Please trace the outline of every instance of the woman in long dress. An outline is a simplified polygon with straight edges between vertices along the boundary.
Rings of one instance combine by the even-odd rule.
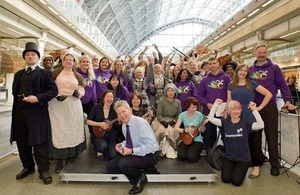
[[[49,151],[49,158],[57,159],[55,170],[56,174],[60,172],[65,164],[67,164],[70,159],[77,157],[80,153],[86,149],[86,143],[84,127],[83,109],[80,98],[85,95],[84,84],[84,80],[80,74],[75,69],[76,59],[72,54],[68,53],[64,55],[62,62],[62,66],[54,70],[53,73],[58,89],[58,96],[49,102],[49,112],[52,130],[52,134]]]

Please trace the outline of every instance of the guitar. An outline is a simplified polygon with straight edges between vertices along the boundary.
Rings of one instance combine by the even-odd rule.
[[[197,46],[195,50],[197,54],[202,55],[202,54],[206,54],[210,53],[210,49],[206,46],[198,45],[200,46]]]
[[[222,66],[223,66],[227,63],[233,59],[231,57],[236,54],[241,52],[247,48],[245,47],[244,47],[240,49],[239,50],[230,54],[225,54],[227,55],[222,56],[217,59],[221,67]]]
[[[98,126],[92,126],[92,129],[94,133],[96,136],[97,137],[99,138],[104,136],[106,132],[110,130],[112,128],[112,124],[118,120],[118,118],[116,118],[110,121],[108,120],[103,121],[105,122],[110,126],[106,129],[104,129]]]
[[[180,133],[180,137],[183,143],[187,145],[189,145],[193,142],[194,138],[195,137],[199,135],[199,131],[198,128],[202,126],[207,118],[206,116],[205,116],[202,121],[201,120],[197,126],[191,126],[196,129],[195,130],[192,134],[190,133]]]

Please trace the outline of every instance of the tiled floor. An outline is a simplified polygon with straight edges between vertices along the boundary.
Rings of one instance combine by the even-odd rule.
[[[127,194],[131,186],[129,183],[110,183],[88,182],[71,182],[67,183],[59,181],[59,176],[53,172],[54,166],[52,163],[50,172],[52,175],[54,180],[51,185],[44,185],[38,177],[37,172],[22,180],[16,180],[15,177],[18,172],[22,169],[18,155],[10,155],[0,160],[0,174],[1,178],[0,183],[0,194],[17,195],[83,195],[87,194],[92,195],[118,195]],[[228,184],[224,184],[220,179],[220,172],[218,172],[218,181],[210,184],[206,183],[149,183],[141,194],[148,195],[154,195],[158,194],[169,195],[213,194],[219,195],[236,194],[247,194],[264,195],[262,194],[282,195],[289,194],[287,195],[300,194],[300,186],[295,180],[299,177],[289,171],[289,177],[285,174],[275,177],[271,176],[269,173],[270,166],[266,163],[262,168],[261,176],[258,178],[253,180],[246,178],[242,186],[238,187]]]

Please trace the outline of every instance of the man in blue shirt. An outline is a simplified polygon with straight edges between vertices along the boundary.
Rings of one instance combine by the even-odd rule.
[[[119,100],[114,106],[114,108],[118,116],[119,121],[123,123],[122,129],[125,139],[123,142],[116,144],[115,149],[120,155],[110,161],[107,165],[107,169],[109,173],[120,174],[125,174],[130,182],[133,186],[129,193],[130,194],[137,194],[142,192],[144,186],[147,182],[147,178],[142,170],[152,168],[156,165],[159,159],[158,152],[159,146],[152,129],[148,122],[144,119],[133,115],[132,110],[127,102],[123,100]]]

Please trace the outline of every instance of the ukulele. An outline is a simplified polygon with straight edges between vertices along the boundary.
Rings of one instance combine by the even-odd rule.
[[[98,126],[92,126],[92,129],[94,133],[96,136],[97,137],[99,138],[104,136],[106,132],[110,130],[112,128],[112,124],[118,120],[118,118],[113,119],[112,121],[106,120],[102,122],[105,122],[110,126],[106,129],[104,129]],[[148,107],[148,112],[145,113],[142,117],[142,118],[146,118],[150,113],[151,109],[152,108]]]
[[[106,122],[109,126],[108,128],[104,129],[98,126],[92,126],[92,129],[93,131],[96,136],[97,137],[99,138],[104,136],[106,132],[110,130],[112,128],[112,124],[118,120],[118,118],[114,118],[116,119],[110,120],[112,121],[106,120],[102,122]]]
[[[180,133],[180,135],[181,139],[185,145],[190,145],[193,141],[194,137],[195,137],[199,135],[199,132],[198,128],[201,127],[207,118],[208,117],[204,116],[203,120],[199,122],[200,123],[196,126],[191,126],[196,129],[194,131],[193,133],[189,133],[185,132],[186,133]]]
[[[222,56],[217,59],[221,67],[222,66],[223,66],[227,63],[233,59],[231,57],[236,54],[241,52],[247,48],[245,47],[244,47],[240,49],[239,50],[230,54],[225,54],[227,55]]]
[[[148,107],[147,110],[147,112],[143,115],[140,117],[143,118],[146,120],[147,120],[147,118],[150,114],[151,111],[154,112],[154,109],[152,107]]]

